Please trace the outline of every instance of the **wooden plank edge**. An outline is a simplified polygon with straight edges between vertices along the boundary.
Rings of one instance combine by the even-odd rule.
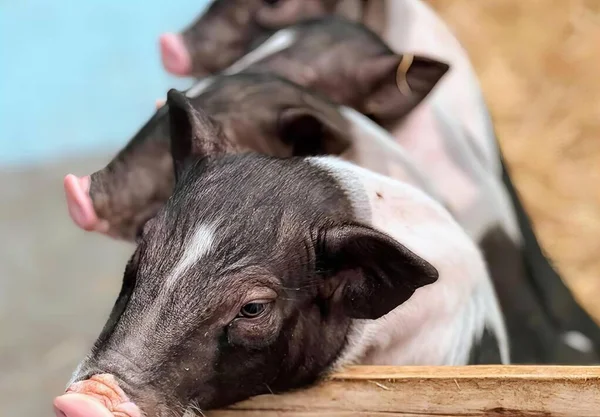
[[[435,417],[494,416],[595,417],[600,416],[600,366],[533,366],[513,365],[509,366],[417,367],[357,366],[347,368],[330,376],[314,386],[283,394],[270,394],[258,396],[224,409],[205,412],[205,416],[222,417],[286,416],[295,417],[332,416],[372,416]]]
[[[469,366],[351,366],[330,375],[326,379],[338,380],[407,379],[469,379],[473,378],[482,379],[510,378],[519,379],[537,379],[535,380],[570,378],[581,379],[600,378],[600,366],[563,366],[557,365],[545,366],[523,365],[471,365]]]

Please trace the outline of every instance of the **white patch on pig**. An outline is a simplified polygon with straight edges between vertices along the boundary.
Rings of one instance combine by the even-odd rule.
[[[472,182],[476,184],[479,196],[475,199],[470,207],[457,213],[458,220],[469,232],[472,238],[479,241],[484,234],[497,224],[501,225],[503,229],[515,244],[520,244],[522,238],[516,215],[509,194],[498,176],[483,164],[468,144],[467,132],[459,127],[446,107],[437,102],[433,102],[430,107],[438,122],[437,126],[441,133],[445,147],[454,164],[466,173]]]
[[[242,71],[255,63],[260,61],[291,46],[297,40],[297,32],[291,29],[283,29],[278,31],[270,37],[258,47],[241,58],[221,73],[227,75],[235,74]]]
[[[378,320],[354,320],[346,348],[333,368],[354,363],[380,365],[463,365],[468,363],[470,351],[475,341],[480,339],[486,326],[498,339],[502,363],[509,363],[509,352],[506,331],[498,303],[482,254],[474,243],[446,210],[422,191],[410,185],[383,176],[334,157],[307,158],[309,162],[330,173],[346,191],[354,206],[358,219],[389,235],[437,268],[439,275],[438,282],[418,289],[409,300]]]
[[[215,82],[215,78],[210,76],[201,79],[195,84],[190,88],[185,93],[188,98],[194,98],[199,96],[203,92],[211,85]]]
[[[395,141],[393,136],[387,131],[364,115],[349,107],[341,106],[339,110],[343,117],[349,122],[352,139],[352,147],[341,157],[362,167],[389,177],[410,183],[417,186],[425,191],[431,196],[440,201],[439,193],[429,178],[414,162],[403,147]]]
[[[562,338],[565,343],[574,349],[578,350],[578,351],[587,353],[592,351],[593,347],[592,341],[580,332],[576,331],[568,331],[563,334]]]
[[[295,31],[290,29],[284,29],[277,32],[269,38],[258,47],[241,58],[229,67],[223,70],[221,74],[228,75],[239,73],[253,64],[262,60],[278,52],[287,48],[295,42],[297,35]],[[206,90],[209,86],[213,84],[215,80],[211,75],[200,80],[186,91],[187,98],[193,98],[197,97]]]
[[[190,267],[194,265],[205,255],[212,249],[216,231],[213,226],[205,225],[200,224],[197,228],[189,240],[185,244],[184,253],[175,266],[167,278],[166,283],[167,287],[172,286],[180,276],[184,274]]]

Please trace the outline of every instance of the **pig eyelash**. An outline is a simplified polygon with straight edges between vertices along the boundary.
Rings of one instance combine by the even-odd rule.
[[[272,304],[272,301],[268,301],[256,300],[258,301],[253,301],[245,304],[240,310],[238,314],[237,318],[252,319],[256,319],[262,317],[268,311]],[[244,313],[243,311],[245,307],[250,305],[256,305],[263,306],[262,310],[254,315],[248,315],[248,313]]]

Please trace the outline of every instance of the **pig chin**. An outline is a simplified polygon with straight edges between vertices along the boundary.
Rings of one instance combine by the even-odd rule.
[[[95,375],[86,380],[74,383],[66,389],[66,393],[58,397],[54,401],[54,409],[56,417],[142,417],[144,414],[140,410],[127,396],[120,387],[116,379],[111,374],[103,374],[101,375]]]

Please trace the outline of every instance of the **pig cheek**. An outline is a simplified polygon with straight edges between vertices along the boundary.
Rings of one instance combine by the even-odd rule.
[[[236,346],[241,346],[250,349],[262,349],[274,343],[277,339],[281,329],[282,324],[281,315],[277,312],[272,312],[254,319],[248,319],[242,318],[236,319],[228,326],[227,335],[229,343]]]

